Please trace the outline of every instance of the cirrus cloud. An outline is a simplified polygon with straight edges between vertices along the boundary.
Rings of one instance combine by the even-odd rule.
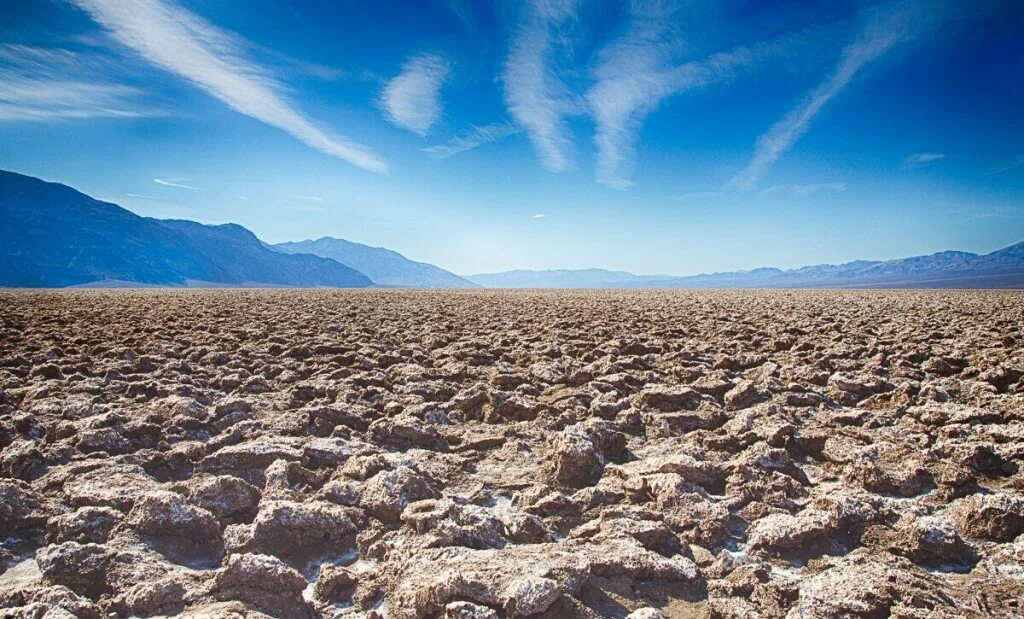
[[[565,117],[574,108],[568,90],[554,71],[551,58],[555,51],[555,31],[574,17],[577,4],[575,0],[533,0],[526,5],[527,16],[514,37],[511,50],[505,64],[503,75],[505,101],[510,114],[527,133],[545,169],[557,172],[566,170],[569,166],[568,152],[572,142]]]
[[[817,58],[830,41],[833,27],[829,25],[813,27],[710,55],[702,59],[675,65],[669,63],[674,45],[669,25],[671,15],[661,3],[634,3],[634,16],[629,31],[602,52],[600,61],[594,71],[597,82],[586,94],[587,104],[596,126],[594,141],[597,151],[596,181],[614,189],[626,189],[632,185],[627,176],[628,168],[635,154],[637,137],[645,118],[668,97],[715,84],[724,84],[769,65],[777,69],[806,65],[809,59]],[[794,59],[802,59],[799,63],[787,62]]]
[[[386,84],[380,96],[379,103],[388,118],[392,123],[424,136],[441,116],[442,110],[439,98],[440,89],[449,76],[451,69],[447,60],[439,54],[420,54],[410,58],[404,65],[400,73]]]
[[[422,149],[428,156],[439,159],[446,159],[453,156],[522,132],[519,128],[509,123],[496,123],[477,127],[467,134],[453,138],[447,142]]]
[[[820,193],[836,193],[845,191],[847,187],[846,183],[840,182],[833,182],[829,183],[796,184],[782,185],[777,185],[765,188],[760,192],[766,194],[787,194],[799,197],[805,197]]]
[[[180,188],[196,191],[201,191],[201,188],[179,182],[164,179],[156,178],[152,180],[156,183],[156,184],[169,187]]]
[[[843,50],[834,70],[806,98],[803,102],[789,112],[757,140],[754,155],[746,166],[731,178],[726,188],[747,192],[756,188],[765,172],[795,144],[809,129],[814,119],[830,101],[837,96],[870,64],[876,62],[900,44],[909,42],[934,31],[938,26],[952,18],[961,10],[952,2],[917,3],[909,0],[897,0],[887,4],[869,8],[860,16],[859,25],[853,39]]]
[[[17,44],[0,44],[0,121],[21,121],[42,122],[60,120],[97,118],[136,118],[166,116],[167,112],[149,101],[145,92],[135,87],[111,82],[110,77],[122,68],[108,57],[93,52],[83,53],[57,47],[39,47]]]
[[[237,111],[290,134],[312,148],[372,172],[386,172],[387,164],[368,148],[320,128],[290,105],[281,94],[285,89],[267,70],[245,59],[242,45],[238,38],[168,0],[72,0],[122,44],[133,49],[152,64],[189,81]]]
[[[915,169],[943,159],[947,156],[942,153],[915,153],[905,156],[902,162],[902,167],[905,169]]]

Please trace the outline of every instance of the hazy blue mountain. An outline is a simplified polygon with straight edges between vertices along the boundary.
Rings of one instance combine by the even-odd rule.
[[[289,254],[306,253],[332,259],[352,267],[369,276],[376,284],[384,286],[438,288],[472,288],[480,285],[431,264],[413,261],[399,253],[385,248],[374,247],[337,238],[325,237],[319,239],[280,243],[271,247]]]
[[[338,262],[311,255],[286,255],[266,249],[250,231],[236,225],[209,226],[189,221],[165,221],[139,216],[111,203],[99,201],[66,186],[0,170],[0,286],[53,287],[89,284],[122,286],[132,284],[181,286],[192,285],[217,285],[366,287],[373,283],[364,275]]]
[[[267,246],[245,228],[235,224],[212,226],[184,220],[160,220],[138,216],[114,204],[99,201],[66,186],[0,170],[0,286],[150,285],[189,286],[217,285],[362,287],[372,285],[431,287],[588,288],[867,287],[950,288],[1024,287],[1024,242],[984,255],[954,251],[887,261],[860,260],[837,265],[824,264],[785,270],[770,268],[679,277],[664,275],[641,275],[600,269],[504,272],[460,277],[429,264],[411,261],[396,252],[331,238]]]
[[[957,251],[944,251],[929,255],[884,261],[860,260],[837,265],[824,264],[785,270],[770,268],[689,276],[639,275],[595,269],[542,271],[516,271],[466,276],[471,280],[488,287],[529,288],[804,288],[812,287],[849,288],[991,288],[1024,287],[1024,241],[1012,246],[983,255]]]
[[[305,253],[285,254],[267,249],[261,241],[249,230],[237,224],[226,224],[215,226],[205,225],[186,220],[161,220],[160,223],[181,233],[191,245],[205,255],[215,256],[223,277],[216,281],[245,283],[253,281],[270,284],[305,287],[325,286],[336,287],[365,287],[375,283],[366,274],[338,261]]]

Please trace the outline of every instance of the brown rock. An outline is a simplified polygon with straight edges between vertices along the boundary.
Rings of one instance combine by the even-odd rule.
[[[224,568],[216,575],[214,595],[222,599],[237,599],[251,604],[273,615],[287,619],[311,619],[317,615],[312,608],[302,597],[302,593],[307,585],[306,579],[298,572],[274,557],[258,554],[240,554],[227,557]]]
[[[373,517],[388,523],[398,523],[403,510],[412,502],[439,497],[440,493],[434,481],[427,476],[407,466],[401,466],[393,470],[379,472],[366,482],[360,494],[360,505]]]
[[[734,411],[747,408],[767,399],[769,394],[759,389],[753,381],[745,380],[739,383],[724,395],[724,400],[727,410]]]
[[[1001,542],[1013,541],[1024,529],[1024,499],[1003,493],[996,494],[977,494],[958,501],[954,509],[954,521],[958,530],[964,535],[969,537]]]

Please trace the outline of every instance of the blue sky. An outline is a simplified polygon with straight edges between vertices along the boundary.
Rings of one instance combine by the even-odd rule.
[[[388,247],[463,274],[523,268],[605,268],[675,274],[905,256],[947,249],[986,252],[1024,239],[1024,3],[1013,1],[692,1],[531,0],[521,2],[425,0],[403,2],[243,0],[0,0],[0,167],[65,183],[144,215],[244,224],[268,242],[332,236]]]

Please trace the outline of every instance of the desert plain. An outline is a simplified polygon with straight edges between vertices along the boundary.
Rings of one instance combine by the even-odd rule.
[[[320,617],[411,618],[1020,617],[1024,610],[1024,293],[1009,291],[682,291],[115,290],[117,291],[0,291],[0,617]]]

